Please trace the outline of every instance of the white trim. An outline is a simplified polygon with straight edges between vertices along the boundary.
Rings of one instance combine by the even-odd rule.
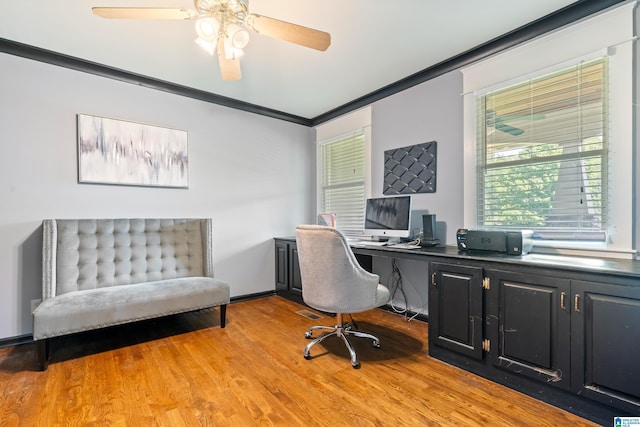
[[[474,95],[469,95],[463,97],[463,133],[464,137],[463,152],[463,186],[464,190],[463,199],[463,218],[464,224],[463,228],[472,229],[477,227],[477,164],[476,159],[477,155],[476,150],[476,101]]]
[[[334,139],[342,135],[352,134],[354,130],[359,130],[366,127],[371,126],[371,105],[363,108],[337,118],[322,124],[315,127],[316,133],[316,142],[323,142]]]
[[[589,54],[563,61],[562,63],[555,64],[540,70],[536,70],[521,76],[519,76],[510,80],[496,83],[488,87],[478,89],[470,93],[476,98],[498,89],[502,89],[515,84],[519,84],[528,80],[532,80],[542,76],[551,74],[558,71],[573,67],[582,62],[587,62],[609,55],[610,49],[603,48]]]
[[[532,253],[541,254],[548,254],[570,256],[580,256],[604,258],[634,259],[637,253],[635,250],[614,250],[610,248],[604,248],[593,245],[580,245],[580,247],[572,247],[571,243],[567,242],[561,246],[549,245],[542,245],[536,244]]]

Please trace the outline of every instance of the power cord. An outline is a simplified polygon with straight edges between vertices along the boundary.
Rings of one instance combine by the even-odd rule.
[[[350,324],[352,325],[354,330],[357,331],[359,330],[358,326],[356,322],[351,313],[349,313],[350,320],[351,320]]]
[[[407,299],[402,284],[402,276],[399,269],[396,259],[392,259],[392,270],[391,283],[392,289],[390,305],[394,312],[401,314],[406,314],[406,303]],[[393,301],[398,291],[402,294],[402,298],[405,302],[405,308],[403,309],[396,307]]]
[[[414,244],[420,246],[423,238],[424,236],[424,231],[423,229],[419,229],[421,230],[414,236],[414,240],[408,243]]]
[[[424,304],[420,295],[416,288],[412,286],[415,291],[420,303],[419,307],[416,308],[415,312],[412,316],[408,316],[410,309],[407,297],[403,285],[403,275],[397,263],[397,259],[393,259],[392,264],[392,276],[391,285],[393,289],[391,297],[390,305],[393,311],[399,314],[404,314],[405,320],[410,321],[414,320],[419,315],[422,308],[424,308]],[[394,298],[399,291],[406,307],[402,308],[397,307],[393,302]]]

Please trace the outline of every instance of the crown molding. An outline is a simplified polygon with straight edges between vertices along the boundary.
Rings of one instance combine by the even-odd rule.
[[[204,91],[137,74],[78,58],[6,39],[0,38],[0,52],[75,70],[144,87],[158,90],[276,119],[287,121],[309,127],[313,127],[368,105],[444,74],[450,72],[534,38],[629,0],[580,0],[568,6],[508,33],[398,81],[388,85],[313,118],[306,118]]]
[[[222,96],[208,92],[126,71],[67,55],[2,38],[0,38],[0,52],[70,69],[91,74],[169,93],[199,100],[231,108],[307,126],[313,126],[310,119]]]
[[[621,3],[627,2],[627,0],[580,0],[575,3],[492,40],[423,70],[327,112],[312,119],[312,125],[316,126],[330,120],[422,83],[490,56],[577,21]]]

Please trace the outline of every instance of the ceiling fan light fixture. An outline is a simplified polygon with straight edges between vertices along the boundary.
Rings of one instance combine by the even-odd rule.
[[[220,0],[194,0],[194,5],[197,11],[202,14],[203,13],[209,13],[214,10],[215,7],[222,3]]]
[[[244,55],[244,53],[242,49],[234,46],[230,38],[225,36],[224,41],[224,51],[226,59],[231,60],[237,59],[242,56]]]
[[[226,33],[227,37],[231,42],[232,47],[238,49],[242,49],[248,45],[249,39],[249,33],[244,29],[238,25],[234,24],[231,24],[226,27]]]
[[[216,42],[220,25],[216,19],[212,17],[204,17],[197,20],[195,26],[196,32],[201,39],[211,42]]]

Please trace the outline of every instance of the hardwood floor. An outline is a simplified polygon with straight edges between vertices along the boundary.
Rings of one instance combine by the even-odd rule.
[[[313,347],[311,360],[305,360],[301,353],[307,342],[303,334],[310,326],[318,324],[333,325],[334,318],[324,316],[318,320],[311,320],[295,312],[305,308],[278,296],[236,303],[228,307],[226,329],[219,328],[217,312],[205,311],[180,315],[56,339],[51,346],[51,362],[46,372],[38,372],[34,344],[0,349],[0,426],[200,426],[244,426],[261,425],[294,426],[595,426],[583,419],[428,357],[427,352],[427,325],[419,321],[406,322],[402,316],[381,310],[374,310],[354,316],[360,328],[381,338],[382,348],[374,349],[369,340],[352,339],[362,365],[359,371],[351,367],[346,349],[337,339]]]

